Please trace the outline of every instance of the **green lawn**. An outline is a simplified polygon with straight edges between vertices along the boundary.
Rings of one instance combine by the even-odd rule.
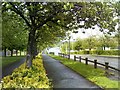
[[[50,55],[52,58],[59,60],[65,65],[67,66],[78,73],[83,76],[87,79],[93,82],[99,86],[103,88],[118,88],[118,81],[110,80],[110,79],[106,77],[105,72],[105,71],[99,68],[95,69],[94,68],[92,65],[85,65],[84,63],[76,62],[78,61],[74,62],[76,61],[66,59],[58,56]]]
[[[2,59],[0,59],[0,62],[3,64],[0,64],[0,67],[3,67],[16,61],[20,60],[26,56],[14,56],[12,57],[8,56],[6,57],[2,57]],[[1,58],[1,57],[0,56],[0,58]]]

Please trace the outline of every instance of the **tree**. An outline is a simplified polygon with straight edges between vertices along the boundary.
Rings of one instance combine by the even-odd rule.
[[[106,47],[116,48],[118,44],[117,39],[112,36],[106,34],[106,35],[99,37],[98,42],[98,49],[99,47],[102,48],[104,51]]]
[[[18,17],[16,17],[15,13],[11,12],[12,13],[8,12],[4,12],[3,14],[2,23],[2,31],[3,29],[2,33],[2,37],[3,35],[2,40],[2,48],[4,49],[4,53],[6,57],[6,49],[10,50],[11,52],[11,57],[13,54],[13,49],[16,49],[17,52],[20,48],[24,48],[23,49],[27,47],[25,47],[27,40],[26,42],[27,38],[27,32],[24,30],[24,26],[21,20],[20,21]]]
[[[39,30],[41,30],[41,32],[44,27],[46,28],[49,28],[54,29],[55,27],[60,30],[60,28],[65,27],[66,29],[65,25],[68,24],[64,22],[66,18],[67,19],[69,18],[67,17],[66,16],[64,12],[66,10],[62,7],[63,5],[63,3],[40,3],[32,2],[34,3],[29,2],[21,3],[15,3],[9,2],[9,8],[22,17],[26,24],[29,28],[28,46],[28,50],[27,51],[30,56],[30,60],[28,61],[27,59],[28,66],[29,68],[32,64],[32,60],[37,50],[36,51],[37,44],[36,39],[39,37],[36,37],[40,35],[38,35]],[[51,26],[52,22],[53,24],[57,24],[57,27],[52,25]],[[69,21],[70,20],[66,21],[69,22]],[[65,18],[62,18],[63,17]]]
[[[77,50],[78,51],[83,49],[83,46],[82,48],[83,44],[83,39],[82,41],[79,37],[74,43],[74,50]]]
[[[102,25],[106,24],[104,25],[108,24],[110,28],[111,29],[116,24],[112,24],[112,26],[109,21],[110,21],[113,23],[112,21],[113,17],[112,11],[113,13],[113,6],[111,9],[111,4],[109,3],[91,2],[90,3],[84,2],[71,3],[57,2],[22,2],[24,3],[18,2],[9,2],[3,4],[3,10],[4,12],[7,8],[8,9],[15,12],[18,16],[22,18],[28,27],[29,28],[28,31],[29,32],[28,39],[27,53],[30,55],[30,59],[28,60],[27,61],[27,65],[29,68],[32,64],[32,59],[35,57],[37,49],[37,40],[39,37],[40,42],[47,43],[43,41],[47,39],[41,39],[45,36],[42,35],[45,33],[51,34],[49,38],[54,37],[58,37],[58,33],[60,35],[59,32],[62,32],[64,33],[69,30],[80,28],[86,28],[84,29],[90,28],[97,24],[97,25],[103,29],[104,28],[109,28],[105,26]],[[84,22],[83,26],[79,23]],[[50,29],[53,32],[49,32]],[[51,33],[55,32],[54,34]],[[106,17],[107,14],[107,19]],[[52,36],[53,35],[55,36]]]
[[[96,38],[95,36],[91,36],[85,39],[84,40],[84,48],[88,48],[90,50],[96,47],[96,41],[97,43]]]

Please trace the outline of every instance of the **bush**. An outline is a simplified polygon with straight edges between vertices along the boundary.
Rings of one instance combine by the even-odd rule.
[[[103,55],[119,55],[120,53],[119,54],[120,50],[97,50],[89,51],[83,50],[78,52],[74,52],[71,54],[90,54],[94,55],[92,54]]]
[[[89,54],[89,51],[83,50],[80,51],[71,53],[74,54]]]
[[[37,57],[35,58],[37,59],[33,60],[33,64],[31,68],[27,69],[26,67],[25,69],[25,63],[23,64],[18,68],[13,71],[12,75],[7,76],[3,78],[3,88],[49,88],[51,87],[51,83],[49,81],[48,77],[46,75],[45,70],[43,66],[42,58],[41,57]]]
[[[91,54],[105,55],[118,55],[118,54],[120,50],[98,50],[94,51],[91,52],[95,52]]]

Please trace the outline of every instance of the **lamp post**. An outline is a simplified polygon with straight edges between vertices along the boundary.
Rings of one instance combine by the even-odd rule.
[[[72,50],[74,50],[74,44],[73,41],[74,43],[75,39],[73,39],[72,46]]]
[[[70,35],[69,37],[68,40],[69,38],[68,47],[69,47],[68,52],[69,57],[70,55],[70,37],[71,39]]]
[[[68,47],[66,39],[65,41],[62,41],[61,51],[66,54],[68,53],[68,48],[67,50]],[[62,48],[63,48],[63,49],[62,50]]]
[[[70,42],[71,36],[68,36],[68,41],[69,39],[68,44],[68,54],[70,58]],[[78,33],[78,31],[73,31],[73,33]]]

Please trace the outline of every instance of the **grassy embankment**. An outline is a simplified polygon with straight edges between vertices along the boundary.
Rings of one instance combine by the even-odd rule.
[[[20,60],[25,57],[25,53],[27,52],[21,52],[21,54],[20,56],[20,52],[18,52],[18,56],[15,55],[17,54],[13,54],[12,58],[10,55],[5,57],[3,56],[2,58],[0,55],[0,67],[4,67],[10,64]]]
[[[26,56],[14,56],[12,57],[8,56],[6,57],[0,57],[2,59],[0,59],[2,64],[0,64],[0,67],[4,67],[10,64],[20,60]]]
[[[4,83],[3,84],[3,88],[52,88],[52,86],[46,74],[46,72],[43,66],[43,63],[42,58],[39,54],[39,57],[38,55],[34,61],[33,59],[33,64],[31,68],[29,68],[29,69],[25,67],[25,63],[20,66],[20,67],[15,69],[12,74],[13,75],[9,75],[5,77],[2,79]]]
[[[87,79],[93,82],[99,86],[105,89],[106,88],[119,88],[118,82],[119,84],[120,82],[113,80],[111,80],[108,78],[107,77],[105,74],[105,71],[99,68],[95,69],[94,68],[92,65],[86,65],[83,63],[77,62],[76,60],[76,62],[72,60],[67,60],[69,59],[63,58],[58,56],[50,55],[51,57],[57,60],[60,60],[63,64],[67,66],[78,73],[83,76]]]

